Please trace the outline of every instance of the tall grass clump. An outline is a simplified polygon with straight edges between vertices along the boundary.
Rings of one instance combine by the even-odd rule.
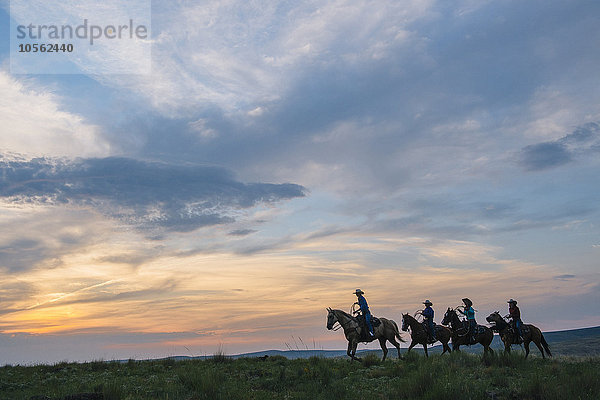
[[[198,366],[191,364],[178,373],[177,377],[179,382],[194,398],[207,399],[221,399],[224,391],[223,389],[226,378],[222,372],[214,368],[204,369],[198,368]]]
[[[370,353],[365,354],[363,358],[362,359],[362,365],[366,367],[369,367],[381,364],[381,360],[379,356],[375,353],[370,352]]]
[[[227,356],[225,352],[221,346],[219,346],[219,347],[215,352],[210,360],[215,363],[224,363],[228,362],[233,361],[233,358]]]

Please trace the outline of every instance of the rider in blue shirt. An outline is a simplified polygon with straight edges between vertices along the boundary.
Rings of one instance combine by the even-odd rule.
[[[360,289],[356,289],[355,293],[358,299],[357,303],[360,307],[363,316],[365,317],[365,321],[367,325],[369,332],[370,336],[374,336],[373,328],[371,320],[371,314],[366,300],[362,295],[365,293]]]
[[[431,306],[434,304],[429,300],[426,300],[426,301],[422,303],[425,305],[425,309],[421,312],[427,324],[429,330],[429,334],[435,342],[436,336],[434,324],[434,311]]]

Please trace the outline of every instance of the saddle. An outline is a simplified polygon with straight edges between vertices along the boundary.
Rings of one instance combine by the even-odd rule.
[[[434,339],[431,332],[429,332],[429,327],[426,321],[422,321],[421,324],[427,334],[427,336],[428,344],[432,344],[436,342],[437,340],[438,339]],[[437,330],[439,325],[434,323],[433,328],[436,335],[437,337]]]
[[[475,328],[473,333],[469,335],[468,340],[468,344],[471,345],[479,343],[476,339],[477,335],[480,335],[485,333],[485,331],[486,327],[478,324]],[[460,335],[467,335],[469,330],[469,323],[467,320],[463,321],[462,322],[462,327],[460,331]]]
[[[369,335],[365,317],[361,314],[356,316],[358,321],[360,329],[361,327],[360,333],[360,337],[361,341],[369,342],[373,340],[373,337]],[[371,323],[374,330],[382,323],[379,318],[371,316]]]
[[[509,326],[509,332],[512,336],[512,343],[515,344],[519,344],[519,345],[523,343],[523,337],[530,332],[530,329],[528,325],[522,324],[521,327],[521,337],[519,337],[517,329],[511,323]]]

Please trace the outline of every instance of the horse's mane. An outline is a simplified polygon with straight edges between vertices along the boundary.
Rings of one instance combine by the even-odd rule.
[[[408,313],[404,314],[403,313],[403,317],[407,316],[411,318],[409,319],[415,320],[413,321],[420,322],[417,319]]]
[[[497,310],[490,315],[496,315],[498,316],[498,320],[496,321],[494,321],[494,326],[491,328],[499,331],[504,329],[511,324],[507,323]]]
[[[350,319],[356,321],[356,318],[348,313],[342,310],[336,309],[335,309],[332,311],[338,312],[344,315]]]

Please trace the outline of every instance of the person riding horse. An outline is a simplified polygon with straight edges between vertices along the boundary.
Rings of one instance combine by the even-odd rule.
[[[475,318],[475,311],[472,306],[473,305],[472,301],[468,298],[463,298],[462,300],[465,305],[464,307],[464,311],[458,308],[457,307],[457,311],[466,316],[468,323],[468,330],[469,328],[468,334],[470,334],[471,342],[475,342],[476,330],[477,324]]]
[[[517,336],[517,340],[519,343],[523,341],[522,336],[522,329],[521,331],[522,322],[520,314],[520,310],[517,306],[517,301],[511,298],[507,303],[509,304],[509,314],[504,318],[509,318],[512,327],[516,332]]]
[[[433,303],[429,300],[424,300],[426,301],[422,303],[425,305],[425,309],[421,313],[424,318],[424,321],[428,329],[428,333],[432,341],[435,342],[436,340],[436,336],[434,318],[434,311],[432,308]]]
[[[359,300],[354,304],[358,304],[360,308],[360,311],[365,320],[370,336],[372,337],[374,336],[373,327],[371,319],[371,314],[366,300],[363,295],[365,293],[360,289],[356,289],[355,294]]]

